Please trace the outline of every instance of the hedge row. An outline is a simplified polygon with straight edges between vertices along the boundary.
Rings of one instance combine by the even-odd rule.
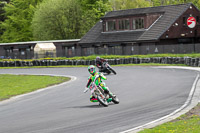
[[[151,58],[128,58],[112,59],[108,59],[108,63],[111,65],[128,64],[135,64],[148,63],[152,63],[169,64],[183,64],[188,66],[192,66],[199,67],[200,65],[200,58],[182,57],[155,57]],[[58,61],[52,60],[34,60],[32,61],[0,61],[0,67],[15,67],[34,66],[49,66],[66,65],[93,65],[95,64],[95,60],[56,60]]]

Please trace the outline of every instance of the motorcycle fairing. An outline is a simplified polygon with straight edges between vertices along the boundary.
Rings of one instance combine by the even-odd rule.
[[[96,98],[93,96],[91,96],[90,99],[91,102],[98,102],[97,98]]]
[[[90,102],[100,102],[97,100],[98,99],[93,96],[90,97]],[[111,102],[112,100],[112,98],[108,98],[107,101],[107,102]]]

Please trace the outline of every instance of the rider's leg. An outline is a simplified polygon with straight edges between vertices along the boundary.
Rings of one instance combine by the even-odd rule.
[[[104,72],[108,74],[112,73],[108,70],[107,69],[105,66],[102,70],[102,72]]]
[[[100,85],[103,89],[105,93],[110,95],[112,98],[113,94],[109,89],[109,88],[105,86],[107,85],[103,82],[101,83],[100,84]]]
[[[99,72],[103,72],[101,67],[100,69],[99,67]]]

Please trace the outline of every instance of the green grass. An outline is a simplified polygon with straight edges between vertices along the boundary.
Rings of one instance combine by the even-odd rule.
[[[31,92],[37,90],[41,88],[44,88],[52,85],[61,83],[65,81],[67,81],[71,78],[64,77],[48,76],[24,75],[15,75],[3,74],[1,75],[0,76],[0,101],[10,98],[10,97],[26,93]]]
[[[175,122],[169,122],[156,127],[151,129],[146,129],[142,131],[138,132],[141,133],[199,133],[200,131],[200,117],[197,115],[193,115],[188,118],[184,118],[185,117],[183,116],[182,116],[183,118],[178,118]]]
[[[89,65],[59,65],[57,66],[33,66],[19,67],[0,67],[0,69],[10,69],[23,68],[60,68],[73,67],[86,67]]]
[[[71,59],[72,60],[92,60],[96,59],[97,56],[100,56],[102,58],[109,59],[124,58],[134,58],[132,57],[139,58],[145,58],[160,57],[191,57],[193,58],[198,57],[198,58],[200,57],[200,53],[184,54],[171,54],[168,53],[164,54],[156,54],[140,55],[96,55],[84,56],[80,56],[68,58],[64,57],[53,58],[53,60]],[[50,58],[44,58],[47,59],[52,59]]]
[[[178,118],[171,121],[158,126],[154,128],[148,129],[143,129],[145,130],[138,132],[141,133],[199,133],[200,129],[200,103],[198,104],[188,112],[185,114],[179,117]]]
[[[114,65],[111,66],[186,66],[188,65],[180,64],[166,64],[152,63],[143,63],[139,64],[126,64]]]
[[[100,56],[102,58],[108,59],[125,58],[134,58],[132,57],[139,58],[144,58],[161,57],[185,57],[200,58],[200,53],[183,54],[171,54],[167,53],[165,54],[156,54],[140,55],[98,55],[82,56],[78,56],[69,58],[65,57],[49,58],[45,58],[37,59],[38,60],[92,60],[96,59],[97,56]],[[0,59],[0,61],[22,61],[22,59]],[[29,61],[36,60],[36,59],[24,59],[24,61]]]
[[[88,65],[59,65],[57,66],[34,66],[20,67],[0,67],[0,69],[9,69],[24,68],[59,68],[74,67],[88,67]],[[186,66],[188,65],[180,64],[166,64],[152,63],[142,63],[140,64],[126,64],[112,65],[110,66]]]

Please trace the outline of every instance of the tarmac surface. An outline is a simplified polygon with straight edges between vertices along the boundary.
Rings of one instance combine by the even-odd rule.
[[[0,102],[0,133],[95,133],[109,133],[124,132],[128,130],[145,124],[166,116],[180,108],[185,104],[189,96],[195,80],[199,72],[190,70],[170,68],[170,69],[165,68],[147,67],[133,67],[113,67],[116,71],[118,75],[104,75],[108,78],[105,82],[112,92],[118,96],[120,100],[119,104],[110,103],[108,107],[99,106],[98,103],[92,103],[89,101],[90,93],[83,93],[89,74],[86,67],[78,68],[55,68],[11,69],[0,69],[0,74],[6,73],[13,74],[60,75],[68,76],[68,75],[72,76],[73,80],[67,83],[51,87],[32,93],[12,98],[6,101]]]

